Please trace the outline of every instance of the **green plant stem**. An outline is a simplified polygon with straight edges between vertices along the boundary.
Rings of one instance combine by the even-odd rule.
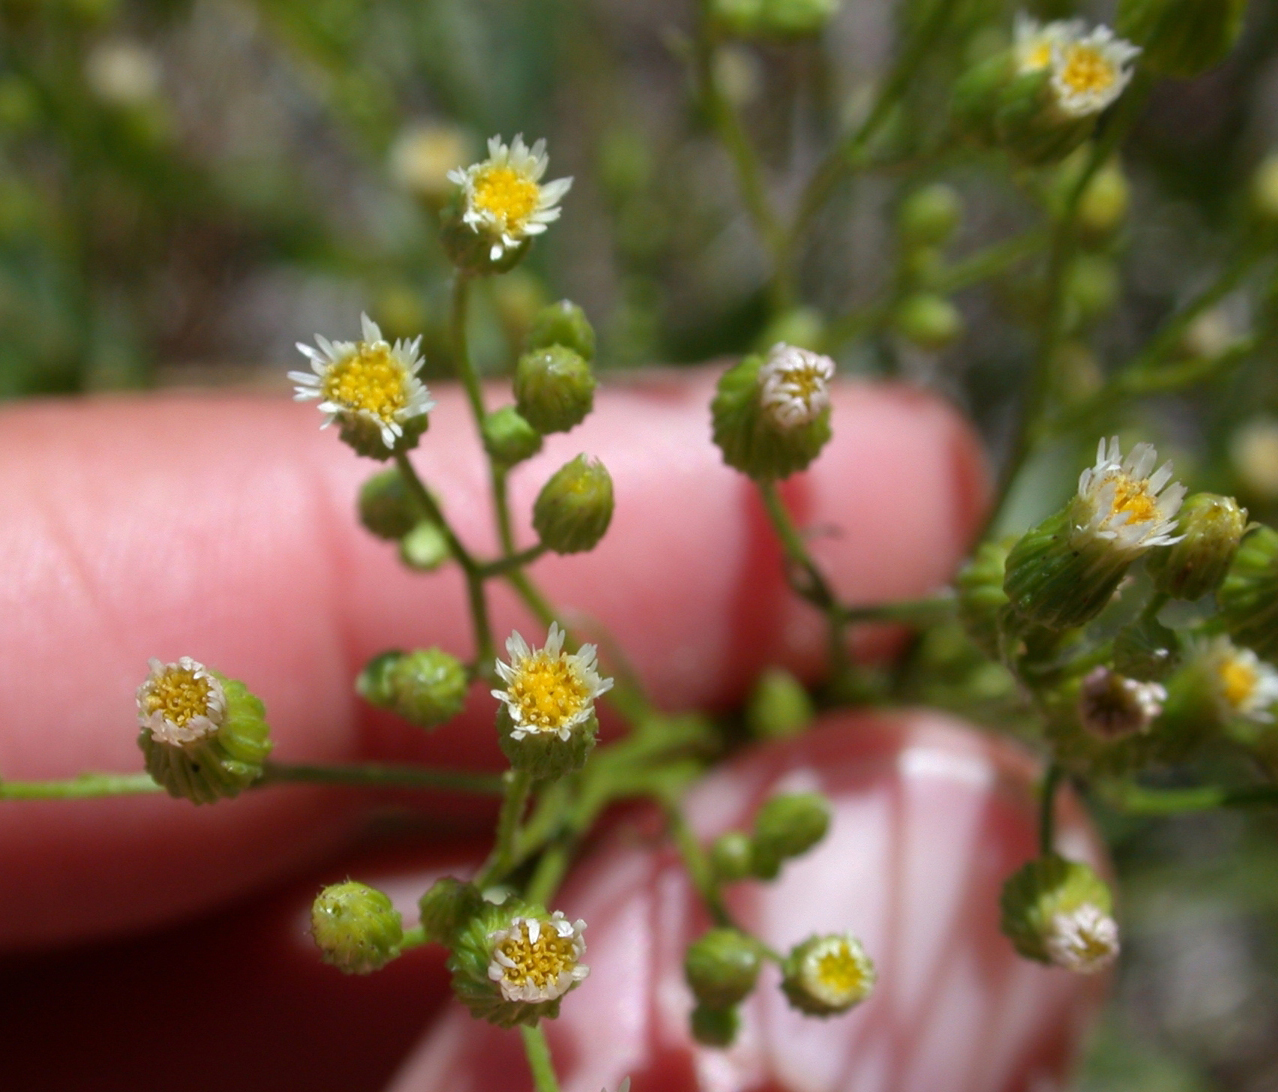
[[[515,864],[520,824],[528,799],[532,783],[531,773],[519,770],[510,770],[506,775],[505,795],[499,817],[495,843],[492,852],[474,882],[481,889],[503,879]]]
[[[843,620],[848,623],[878,622],[895,623],[924,627],[946,619],[953,615],[957,602],[954,596],[947,594],[913,600],[907,600],[874,605],[869,605],[841,608]]]
[[[404,931],[400,946],[400,953],[422,946],[426,943],[425,929],[421,925]]]
[[[1237,808],[1257,806],[1278,806],[1278,785],[1259,785],[1236,789],[1209,786],[1185,789],[1153,790],[1134,785],[1125,785],[1104,790],[1100,794],[1102,799],[1117,810],[1131,815],[1165,816],[1224,808]]]
[[[689,876],[716,926],[737,928],[723,901],[721,892],[708,857],[680,808],[671,803],[666,806],[666,818],[671,837],[682,859]]]
[[[162,792],[162,788],[147,774],[118,774],[87,772],[71,779],[35,781],[0,781],[0,800],[83,799]]]
[[[439,789],[489,795],[501,795],[505,789],[501,775],[472,772],[435,769],[410,765],[372,764],[346,765],[298,765],[267,762],[262,777],[253,787],[285,783],[305,783],[369,787]]]
[[[546,553],[548,549],[541,543],[517,553],[513,553],[498,559],[480,564],[479,568],[480,576],[486,579],[505,575],[535,561]]]
[[[542,1026],[530,1027],[524,1024],[520,1029],[530,1070],[533,1078],[535,1092],[560,1092],[549,1047]]]
[[[1046,769],[1040,788],[1039,831],[1039,854],[1045,857],[1054,853],[1055,837],[1055,811],[1057,792],[1064,776],[1064,771],[1055,762],[1051,762]]]
[[[454,368],[464,387],[476,422],[482,424],[485,414],[481,387],[478,376],[469,360],[467,330],[470,277],[460,270],[455,273],[452,285],[450,323],[450,338]]]
[[[929,287],[942,295],[959,291],[995,277],[1045,249],[1049,241],[1049,232],[1035,230],[991,245],[947,267],[939,273]]]

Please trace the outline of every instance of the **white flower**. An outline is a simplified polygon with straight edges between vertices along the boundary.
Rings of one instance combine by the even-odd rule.
[[[488,140],[489,157],[482,162],[450,171],[448,178],[462,187],[465,204],[463,221],[475,231],[492,237],[490,259],[497,262],[507,250],[517,248],[526,237],[541,233],[560,216],[559,202],[572,186],[572,177],[563,178],[543,184],[539,182],[548,165],[544,139],[537,140],[530,150],[519,133],[508,147],[497,135]]]
[[[552,621],[544,648],[534,651],[517,631],[506,642],[510,665],[498,660],[495,668],[507,687],[494,690],[491,694],[506,704],[514,726],[510,736],[519,741],[527,735],[556,734],[566,742],[573,730],[591,719],[595,699],[613,687],[613,679],[601,677],[597,670],[595,645],[584,643],[576,653],[563,653],[564,632]]]
[[[464,130],[453,125],[419,122],[405,127],[394,140],[388,156],[388,164],[391,180],[406,192],[432,199],[443,199],[450,191],[450,174],[469,158],[470,143]]]
[[[831,935],[820,938],[806,948],[799,963],[796,975],[798,982],[807,993],[823,1005],[833,1010],[844,1010],[861,1001],[870,994],[876,981],[876,970],[857,939],[843,935]]]
[[[216,733],[224,721],[226,713],[226,698],[221,682],[200,663],[189,657],[181,657],[177,662],[166,664],[155,658],[149,660],[150,673],[136,694],[140,727],[149,731],[156,742],[178,746],[200,740]]]
[[[424,361],[419,353],[421,337],[409,342],[398,340],[392,346],[383,339],[378,325],[365,314],[361,316],[363,340],[356,342],[332,342],[316,334],[317,349],[299,342],[296,347],[311,361],[312,372],[289,371],[288,377],[296,383],[296,400],[321,399],[318,408],[328,415],[322,428],[337,420],[343,423],[366,422],[377,428],[386,447],[391,450],[403,435],[405,423],[428,413],[435,405],[426,386],[416,376]]]
[[[1274,720],[1273,707],[1278,701],[1278,672],[1269,664],[1259,659],[1251,649],[1235,647],[1228,637],[1220,636],[1208,642],[1198,644],[1195,650],[1199,662],[1205,665],[1215,689],[1217,701],[1225,717],[1240,717],[1258,723],[1269,723]]]
[[[1058,20],[1043,24],[1022,12],[1018,12],[1015,19],[1013,50],[1019,75],[1047,69],[1052,63],[1054,48],[1078,40],[1083,36],[1085,25],[1082,20]]]
[[[1115,960],[1120,950],[1117,923],[1092,903],[1085,903],[1071,912],[1055,914],[1051,921],[1044,945],[1052,963],[1067,970],[1088,974],[1102,970]]]
[[[1154,447],[1147,443],[1136,444],[1126,458],[1122,458],[1118,438],[1113,436],[1107,445],[1103,438],[1099,444],[1096,465],[1081,472],[1077,503],[1081,503],[1083,520],[1075,523],[1070,542],[1076,548],[1097,539],[1106,540],[1116,549],[1135,557],[1154,546],[1171,545],[1181,538],[1172,534],[1176,527],[1175,517],[1187,491],[1181,483],[1170,483],[1172,472],[1170,461],[1150,475],[1157,457]]]
[[[1094,28],[1090,35],[1067,37],[1052,44],[1051,81],[1057,107],[1067,116],[1075,118],[1088,117],[1099,113],[1116,100],[1130,81],[1132,74],[1130,63],[1140,52],[1139,48],[1124,40],[1116,37],[1108,27],[1102,25]]]
[[[589,975],[589,967],[579,963],[587,948],[582,934],[587,925],[582,919],[570,924],[561,912],[555,911],[548,920],[532,917],[515,916],[508,927],[489,933],[487,939],[492,954],[487,977],[499,985],[503,996],[507,1001],[537,1003],[556,1000]]]
[[[1163,686],[1154,682],[1143,682],[1123,676],[1102,665],[1089,673],[1083,681],[1079,698],[1079,717],[1084,728],[1101,739],[1112,740],[1147,730],[1161,713],[1168,693]]]
[[[778,342],[770,351],[758,374],[761,404],[764,412],[780,429],[789,430],[812,422],[830,405],[829,384],[834,375],[834,362],[827,356]]]

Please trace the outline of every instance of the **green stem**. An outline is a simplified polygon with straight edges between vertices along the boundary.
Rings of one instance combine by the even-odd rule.
[[[1257,806],[1278,806],[1278,785],[1261,785],[1235,789],[1210,786],[1187,789],[1153,790],[1133,785],[1127,785],[1102,793],[1102,798],[1113,807],[1127,814],[1153,816],[1165,816],[1224,808],[1237,808]]]
[[[953,293],[980,283],[996,276],[1043,250],[1048,245],[1049,235],[1046,231],[1033,231],[991,245],[952,265],[940,272],[930,286],[935,291],[941,294]]]
[[[490,562],[479,564],[479,574],[485,579],[506,575],[522,567],[535,561],[545,554],[547,549],[544,545],[540,544],[518,553],[513,553]]]
[[[425,929],[421,925],[404,931],[400,946],[400,953],[422,946],[426,943]]]
[[[461,771],[434,769],[409,765],[369,764],[328,766],[283,764],[267,762],[262,777],[253,787],[284,783],[309,783],[369,787],[439,789],[498,796],[505,790],[501,775]]]
[[[842,617],[846,623],[876,622],[899,623],[921,627],[925,627],[953,616],[957,602],[953,595],[938,595],[932,597],[881,604],[841,608]]]
[[[1064,770],[1053,761],[1047,766],[1040,789],[1039,832],[1039,847],[1040,855],[1045,857],[1054,853],[1055,810],[1057,791],[1064,777]]]
[[[477,424],[482,424],[485,412],[479,379],[470,361],[468,350],[467,327],[470,278],[460,270],[454,276],[452,291],[450,323],[450,336],[454,367],[464,387]]]
[[[679,808],[670,803],[666,809],[667,822],[672,839],[681,856],[686,870],[716,926],[735,928],[735,924],[723,901],[721,892],[709,860],[694,832]]]
[[[559,1086],[555,1072],[549,1046],[541,1026],[530,1027],[525,1025],[520,1028],[529,1067],[533,1078],[535,1092],[559,1092]]]
[[[520,823],[525,809],[532,783],[531,773],[519,770],[510,770],[506,776],[505,796],[499,817],[495,844],[488,860],[474,881],[477,887],[483,888],[501,880],[508,874],[515,860]]]
[[[85,799],[160,792],[162,788],[147,774],[118,774],[87,772],[71,779],[36,781],[0,781],[0,800],[73,799]]]

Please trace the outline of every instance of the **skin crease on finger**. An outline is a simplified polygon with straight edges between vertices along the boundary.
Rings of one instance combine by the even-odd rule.
[[[710,925],[681,867],[651,820],[624,823],[591,852],[553,904],[571,919],[585,918],[589,978],[563,1001],[560,1018],[546,1026],[565,1092],[612,1090],[628,1075],[634,1092],[1040,1092],[1059,1088],[1102,993],[1105,977],[1089,978],[1022,960],[998,930],[998,896],[1005,878],[1036,853],[1033,767],[1026,755],[939,715],[916,714],[894,718],[844,717],[790,744],[757,750],[697,786],[688,803],[689,816],[703,841],[748,823],[760,800],[776,791],[823,791],[833,800],[833,823],[825,840],[767,885],[746,882],[728,890],[736,918],[781,951],[815,933],[851,931],[862,940],[880,975],[874,995],[851,1013],[821,1021],[789,1010],[770,966],[744,1007],[739,1041],[727,1052],[695,1047],[686,1028],[693,1001],[680,972],[685,945]],[[397,1092],[530,1092],[531,1082],[518,1036],[475,1022],[456,1004],[432,1027],[390,1088]],[[1057,848],[1099,868],[1104,854],[1071,797],[1061,807]]]
[[[6,698],[0,737],[0,772],[12,779],[68,777],[86,769],[138,771],[133,695],[151,657],[191,655],[247,682],[265,701],[280,762],[404,758],[456,766],[497,765],[489,698],[432,736],[368,714],[351,692],[351,680],[365,659],[387,647],[440,646],[463,655],[471,644],[460,581],[452,571],[419,578],[400,570],[392,548],[359,529],[351,513],[358,485],[380,467],[345,450],[311,408],[264,397],[163,395],[146,398],[27,404],[0,413],[0,691]],[[617,513],[607,538],[588,556],[544,559],[532,571],[572,620],[601,620],[664,706],[720,706],[736,698],[761,665],[780,661],[810,675],[822,644],[819,619],[784,588],[778,551],[748,483],[724,466],[708,439],[709,372],[690,379],[650,378],[599,393],[597,413],[516,475],[512,488],[521,527],[540,481],[579,450],[602,457],[616,481]],[[138,929],[209,907],[332,851],[362,824],[367,796],[283,787],[205,809],[154,797],[82,802],[1,805],[0,871],[23,898],[0,901],[0,944],[23,946]],[[958,416],[933,399],[898,388],[847,386],[836,391],[833,442],[813,471],[786,484],[799,522],[827,530],[813,545],[845,597],[860,602],[923,594],[948,580],[978,520],[985,492],[978,448]],[[458,392],[444,387],[415,461],[467,541],[491,549],[489,501],[473,432]],[[494,597],[497,635],[519,626],[536,641],[543,635],[499,588]]]

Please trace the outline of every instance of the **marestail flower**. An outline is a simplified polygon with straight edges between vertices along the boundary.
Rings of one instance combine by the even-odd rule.
[[[1067,912],[1059,913],[1051,918],[1043,943],[1050,962],[1059,967],[1076,973],[1091,974],[1105,969],[1117,958],[1120,948],[1117,924],[1111,916],[1093,903],[1085,903]]]
[[[829,385],[834,377],[834,363],[828,356],[786,344],[774,345],[758,372],[759,394],[762,410],[778,428],[786,431],[815,421],[830,405]]]
[[[1131,62],[1140,52],[1139,48],[1116,36],[1111,29],[1101,24],[1085,35],[1074,33],[1065,34],[1051,43],[1051,83],[1057,108],[1069,118],[1090,117],[1099,114],[1116,100],[1130,81],[1132,74]]]
[[[1016,62],[1016,71],[1020,74],[1032,73],[1050,68],[1056,48],[1078,40],[1084,35],[1085,25],[1082,20],[1058,20],[1042,23],[1023,12],[1017,12],[1014,24],[1013,54]]]
[[[1122,457],[1118,437],[1099,442],[1096,464],[1080,474],[1075,526],[1071,536],[1074,545],[1085,545],[1096,539],[1105,540],[1116,550],[1136,556],[1153,547],[1177,543],[1175,518],[1186,492],[1185,485],[1172,482],[1172,465],[1168,461],[1151,474],[1157,459],[1156,449],[1149,443],[1137,443],[1126,457]]]
[[[586,949],[583,933],[587,925],[583,920],[569,922],[561,911],[555,911],[548,920],[533,916],[516,916],[507,926],[488,934],[491,956],[487,976],[498,985],[505,1000],[535,1004],[557,1000],[589,975],[589,967],[580,963]]]
[[[794,1007],[810,1015],[826,1017],[845,1012],[869,996],[876,982],[876,969],[857,938],[845,934],[812,937],[794,948],[783,964],[783,990]]]
[[[384,459],[413,447],[428,425],[428,413],[436,404],[417,374],[424,363],[420,353],[420,337],[410,342],[398,339],[392,346],[382,336],[379,326],[365,315],[361,315],[363,339],[357,342],[331,342],[317,333],[316,348],[299,342],[296,348],[311,361],[312,372],[291,371],[288,377],[297,384],[295,397],[298,401],[319,399],[319,409],[327,415],[323,427],[338,422],[343,440],[364,456]]]
[[[1098,666],[1087,675],[1081,685],[1078,707],[1080,723],[1089,733],[1103,740],[1117,740],[1137,733],[1146,732],[1161,713],[1167,697],[1167,689],[1157,682],[1144,682],[1124,676],[1104,666]]]
[[[1221,636],[1197,647],[1193,655],[1210,682],[1219,711],[1225,719],[1239,718],[1257,723],[1271,723],[1274,719],[1273,707],[1278,703],[1278,670],[1258,657],[1253,650],[1235,646],[1227,637]]]
[[[221,681],[201,663],[185,656],[175,662],[167,664],[153,657],[149,661],[149,675],[137,691],[139,725],[158,743],[180,746],[214,735],[225,721],[227,709],[226,696]]]

